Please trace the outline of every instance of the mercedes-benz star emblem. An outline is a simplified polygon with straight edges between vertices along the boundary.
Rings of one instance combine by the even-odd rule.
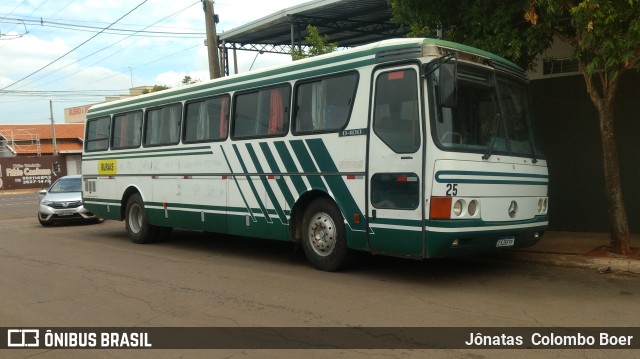
[[[514,218],[516,215],[518,210],[518,206],[516,201],[511,201],[511,202],[508,209],[508,213],[510,217],[510,218]]]

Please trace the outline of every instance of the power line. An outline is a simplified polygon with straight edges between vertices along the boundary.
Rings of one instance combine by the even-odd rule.
[[[46,0],[43,2],[35,9],[27,16],[29,16],[36,12],[38,10],[50,0]],[[15,28],[15,24],[14,26],[10,28],[7,32],[7,33],[14,29]],[[22,5],[25,1],[23,1],[18,7]],[[17,7],[10,12],[13,13]]]
[[[71,4],[76,1],[74,0],[70,0],[68,3],[51,15],[49,17],[53,17],[65,9]],[[3,39],[6,40],[12,40],[18,38],[19,38],[25,35],[30,32],[26,29],[26,24],[22,23],[25,27],[25,34],[21,34],[15,35],[15,37],[11,39]],[[18,8],[23,3],[27,1],[28,0],[24,0],[21,4],[17,6],[14,10]],[[13,9],[12,12],[6,15],[4,16],[7,17],[12,13],[13,13]],[[1,34],[0,35],[0,40],[3,40]],[[4,47],[4,45],[2,45],[1,47],[0,45],[0,49]],[[30,33],[32,33],[38,30],[35,30]]]
[[[64,79],[77,74],[88,69],[91,66],[93,66],[121,52],[116,52],[111,55],[100,60],[80,70],[42,85],[45,86],[50,84]],[[163,18],[147,26],[140,31],[151,27],[161,22],[173,17],[200,2],[201,1],[196,1],[196,2],[186,7]],[[78,63],[83,60],[107,49],[135,35],[134,33],[118,41],[100,49],[90,54],[83,57],[75,62]],[[23,88],[35,82],[47,77],[68,67],[74,63],[71,63],[43,75],[27,84],[23,84],[20,88]],[[132,45],[131,44],[120,48],[120,51],[125,48]]]
[[[187,51],[197,47],[202,46],[201,44],[197,44],[197,45],[186,48],[168,55],[151,61],[131,68],[133,70],[137,69],[138,68],[143,67],[148,65],[165,59],[176,55]],[[94,83],[106,80],[115,76],[122,74],[129,71],[128,69],[127,71],[123,71],[94,81],[92,82]],[[77,89],[79,87],[77,87],[73,89]]]
[[[102,31],[96,34],[63,55],[59,57],[53,61],[37,70],[15,82],[2,88],[0,91],[8,88],[15,85],[20,82],[32,76],[55,63],[77,49],[85,44],[102,33]],[[113,25],[117,23],[117,22],[131,13],[148,1],[149,0],[144,0],[138,5],[134,8],[118,19],[104,29],[106,30]]]
[[[6,22],[8,23],[38,25],[44,27],[58,28],[62,29],[87,32],[98,32],[102,31],[106,34],[110,34],[123,35],[132,33],[136,36],[157,37],[172,37],[176,38],[185,37],[201,37],[206,34],[202,32],[186,32],[164,31],[145,31],[149,26],[146,27],[142,30],[138,30],[118,28],[112,28],[105,30],[102,28],[94,26],[82,25],[76,25],[68,23],[42,20],[33,20],[17,18],[0,17],[0,22]],[[188,8],[195,4],[191,4]]]

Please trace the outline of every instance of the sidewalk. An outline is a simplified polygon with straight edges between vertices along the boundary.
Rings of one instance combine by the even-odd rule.
[[[18,189],[4,190],[0,190],[0,196],[5,195],[17,195],[22,194],[37,193],[41,190],[38,188],[28,188],[26,189]]]
[[[545,233],[539,242],[531,247],[515,250],[500,254],[502,258],[528,262],[562,266],[586,268],[598,270],[602,272],[627,272],[640,274],[640,258],[631,259],[619,257],[607,252],[610,240],[609,233],[556,232],[551,231]],[[632,235],[631,242],[632,249],[640,247],[640,235]]]

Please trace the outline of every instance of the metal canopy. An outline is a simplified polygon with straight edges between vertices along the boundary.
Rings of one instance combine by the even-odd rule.
[[[294,46],[301,48],[307,46],[304,39],[307,34],[306,29],[307,25],[312,25],[318,28],[320,34],[328,37],[329,42],[336,42],[339,47],[350,47],[392,38],[407,36],[408,28],[403,28],[391,22],[392,12],[387,0],[320,0],[309,2],[283,10],[219,35],[224,59],[228,59],[226,52],[230,49],[234,49],[289,54]]]

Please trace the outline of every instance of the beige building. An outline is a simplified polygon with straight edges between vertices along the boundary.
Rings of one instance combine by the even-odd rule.
[[[82,123],[86,122],[86,116],[88,111],[90,107],[100,103],[96,103],[92,104],[73,107],[64,109],[64,123]],[[129,89],[129,94],[127,95],[114,96],[106,97],[104,102],[109,102],[122,99],[141,95],[153,89],[153,86],[140,86]]]

